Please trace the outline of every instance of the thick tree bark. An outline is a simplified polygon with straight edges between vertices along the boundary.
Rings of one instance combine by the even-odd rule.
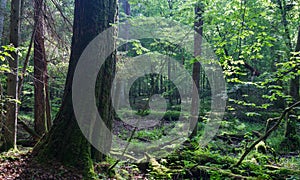
[[[7,0],[0,0],[0,46],[2,41],[2,36],[4,25],[4,23],[5,13]]]
[[[190,124],[190,128],[192,131],[190,137],[193,137],[197,135],[197,129],[198,117],[197,115],[199,111],[199,104],[198,93],[199,89],[200,73],[201,65],[198,59],[195,63],[194,61],[192,75],[195,86],[193,86],[192,104],[191,115],[192,115]],[[194,54],[195,58],[199,58],[201,55],[202,47],[201,49],[202,44],[203,26],[202,10],[199,2],[196,6],[195,9],[195,21],[194,26],[195,30],[194,41]]]
[[[49,105],[49,101],[47,93],[47,65],[45,49],[44,42],[44,22],[43,18],[44,0],[35,0],[34,7],[34,16],[36,31],[34,39],[34,128],[36,132],[40,135],[42,135],[47,132],[50,127],[48,125],[49,113],[47,113]]]
[[[12,60],[10,57],[9,60],[9,66],[11,71],[12,72],[8,73],[7,80],[7,94],[10,99],[11,97],[11,101],[8,102],[7,109],[7,116],[5,125],[6,127],[4,132],[5,140],[5,149],[16,148],[17,125],[18,107],[17,103],[18,97],[18,57],[17,52],[12,52],[11,57],[12,55]],[[17,48],[19,45],[19,40],[20,24],[19,22],[20,18],[20,14],[21,0],[12,0],[11,3],[11,8],[10,31],[10,42]]]
[[[90,144],[83,135],[77,124],[75,117],[72,100],[72,83],[76,66],[81,55],[86,46],[100,33],[110,27],[115,21],[117,6],[116,0],[75,0],[75,9],[71,55],[64,93],[62,105],[50,131],[40,142],[34,149],[34,154],[37,154],[38,159],[45,161],[55,159],[61,162],[75,167],[82,171],[87,175],[92,176],[93,174],[93,164],[91,158],[91,148]],[[115,66],[115,56],[113,53],[107,60],[105,64],[101,68],[96,85],[96,97],[98,97],[99,110],[101,114],[102,119],[106,124],[108,128],[111,128],[112,110],[110,98],[110,91],[112,80],[114,76]]]

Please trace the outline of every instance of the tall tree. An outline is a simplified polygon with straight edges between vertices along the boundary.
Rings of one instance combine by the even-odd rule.
[[[47,63],[44,42],[44,20],[43,16],[44,2],[43,0],[34,0],[34,15],[35,27],[34,48],[34,125],[35,131],[40,135],[44,134],[50,127],[51,121],[49,109],[48,89],[47,72]]]
[[[280,11],[281,9],[281,14],[282,18],[281,19],[284,29],[284,35],[286,36],[286,40],[287,52],[288,59],[291,57],[290,52],[292,52],[292,42],[289,29],[288,26],[287,14],[288,8],[286,1],[287,0],[278,0],[278,3],[277,1]],[[295,101],[299,100],[300,96],[299,95],[299,80],[300,80],[299,76],[297,76],[293,79],[291,79],[290,84],[290,90],[289,94],[293,97],[294,101]],[[298,38],[295,50],[295,52],[299,52],[300,50],[300,45],[299,38],[300,32],[298,32]]]
[[[300,99],[299,91],[300,89],[299,90],[300,84],[299,85],[300,81],[300,78],[298,74],[294,79],[291,80],[290,85],[290,92],[289,94],[293,97],[294,101],[299,101]],[[300,52],[300,25],[298,28],[298,34],[297,41],[296,45],[295,52]]]
[[[4,25],[4,23],[5,13],[7,0],[0,0],[0,43],[1,45],[2,36]]]
[[[7,94],[10,99],[7,106],[7,114],[5,126],[6,126],[4,133],[5,137],[5,147],[6,149],[15,148],[16,150],[17,123],[18,109],[18,103],[17,105],[18,97],[18,54],[15,50],[15,52],[12,52],[11,57],[13,58],[9,58],[9,66],[11,71],[12,72],[8,73],[7,80]],[[20,16],[21,0],[12,0],[11,2],[11,6],[10,29],[10,41],[13,46],[17,48],[19,47],[20,22]]]
[[[287,145],[290,147],[292,147],[292,150],[296,150],[294,145],[291,145],[290,142],[296,142],[298,141],[297,137],[295,140],[295,138],[297,131],[297,116],[293,115],[292,113],[288,113],[289,118],[286,119],[285,130],[285,138],[283,141],[283,145]],[[299,75],[296,74],[295,78],[291,79],[290,84],[290,91],[289,93],[291,97],[292,97],[294,102],[296,102],[300,100],[299,91],[299,82],[300,80]],[[300,51],[300,25],[298,28],[298,34],[297,41],[296,45],[295,52],[299,53]],[[296,66],[295,73],[297,73],[298,68]],[[295,56],[299,58],[299,54]]]
[[[114,95],[114,105],[115,109],[117,109],[124,104],[125,98],[125,91],[124,93],[125,86],[125,82],[118,79],[117,80]],[[119,2],[122,6],[122,8],[126,16],[130,16],[131,14],[131,8],[129,3],[128,0],[119,0]],[[130,25],[128,24],[126,24],[126,37],[129,37],[129,31]],[[128,44],[125,44],[125,51],[128,51]],[[123,58],[121,55],[120,60]],[[125,18],[126,20],[126,17]]]
[[[71,54],[62,105],[59,112],[54,121],[49,133],[45,136],[35,148],[34,151],[39,159],[46,161],[48,160],[55,159],[65,164],[72,165],[81,170],[83,170],[86,175],[93,175],[93,165],[91,159],[91,146],[80,130],[77,123],[74,112],[72,98],[72,86],[75,69],[81,55],[86,46],[100,33],[112,26],[111,24],[115,23],[117,11],[117,5],[116,0],[75,0],[75,8]],[[99,106],[99,111],[108,128],[111,128],[112,120],[112,109],[110,97],[110,91],[115,69],[115,53],[112,53],[107,59],[99,73],[96,85],[96,95]],[[111,44],[115,42],[107,42]]]
[[[203,31],[203,24],[204,22],[202,16],[203,9],[202,4],[201,2],[198,2],[195,7],[195,18],[194,27],[195,31],[194,40],[194,55],[197,60],[194,62],[193,66],[192,75],[195,86],[193,86],[192,105],[192,109],[191,111],[192,117],[190,125],[192,132],[191,136],[189,137],[193,137],[197,135],[197,129],[198,117],[197,115],[199,111],[199,102],[198,95],[199,89],[200,73],[201,65],[199,61],[199,57],[201,56],[201,51]]]

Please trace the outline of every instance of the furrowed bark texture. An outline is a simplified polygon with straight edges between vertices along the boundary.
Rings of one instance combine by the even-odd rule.
[[[115,0],[75,0],[75,12],[73,30],[72,48],[70,61],[65,88],[62,105],[50,131],[35,148],[34,151],[37,155],[38,159],[46,161],[48,160],[55,159],[69,165],[74,166],[80,170],[83,170],[86,175],[91,176],[93,175],[93,166],[91,158],[91,145],[82,134],[78,126],[74,113],[72,101],[72,83],[75,69],[81,54],[87,45],[100,33],[111,26],[111,23],[114,23],[117,9],[117,4]],[[111,110],[110,93],[111,81],[114,76],[115,66],[115,53],[108,57],[106,62],[102,67],[99,73],[96,85],[96,97],[98,97],[99,111],[102,115],[102,119],[106,122],[108,128],[111,128]]]

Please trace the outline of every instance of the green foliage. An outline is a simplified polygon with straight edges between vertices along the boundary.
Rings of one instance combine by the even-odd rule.
[[[7,72],[11,72],[10,71],[8,64],[7,58],[13,59],[11,55],[12,52],[17,52],[17,50],[14,46],[10,45],[6,45],[8,46],[2,46],[0,50],[0,73],[2,74]]]
[[[163,135],[164,132],[163,129],[156,128],[152,130],[146,130],[138,131],[136,134],[137,137],[149,140],[151,141],[152,140],[156,140],[160,139]]]
[[[182,174],[186,177],[195,169],[208,176],[212,179],[220,179],[233,178],[233,174],[256,177],[260,179],[272,179],[278,173],[286,174],[294,172],[283,170],[266,174],[269,170],[265,169],[264,165],[268,164],[269,154],[253,152],[240,168],[229,170],[228,166],[236,162],[236,158],[255,138],[253,130],[263,133],[265,122],[268,118],[278,116],[278,104],[283,106],[294,101],[289,94],[290,81],[300,75],[300,52],[293,52],[293,47],[289,47],[289,43],[294,47],[299,24],[299,2],[286,1],[287,27],[282,24],[282,12],[277,1],[251,0],[234,0],[230,1],[218,0],[203,1],[191,0],[182,1],[178,0],[148,0],[144,1],[134,0],[129,0],[131,7],[131,15],[125,17],[122,13],[121,21],[129,20],[133,17],[138,17],[140,21],[136,25],[146,20],[155,25],[157,17],[163,17],[177,21],[193,28],[195,19],[194,6],[200,2],[204,23],[204,32],[203,37],[212,47],[224,71],[224,75],[228,83],[228,100],[227,113],[221,124],[220,135],[241,135],[243,139],[238,141],[214,139],[205,149],[197,149],[198,143],[192,144],[193,150],[187,148],[167,158],[165,162],[158,162],[167,167],[171,164],[180,169],[179,173],[162,168],[158,164],[149,166],[150,173],[153,179],[160,178],[170,179],[174,175]],[[49,83],[52,112],[54,116],[60,107],[68,65],[69,49],[71,42],[71,28],[68,20],[72,22],[74,6],[72,1],[64,1],[56,2],[66,17],[62,17],[55,4],[46,1],[47,13],[51,12],[52,15],[47,25],[51,25],[51,33],[47,33],[46,51],[48,59]],[[167,37],[164,39],[147,39],[133,40],[128,43],[130,49],[123,53],[118,62],[118,68],[126,66],[126,62],[132,58],[140,55],[152,53],[154,59],[159,60],[157,54],[167,55],[182,63],[188,72],[192,73],[192,65],[196,60],[205,63],[205,59],[195,58],[184,49],[179,48],[172,40],[179,38],[184,39],[185,33],[176,30],[163,32]],[[133,85],[133,99],[137,101],[133,108],[135,111],[123,109],[118,112],[121,119],[126,119],[134,114],[150,119],[154,117],[162,117],[162,120],[168,123],[175,123],[181,114],[188,120],[189,112],[182,112],[180,105],[169,103],[166,112],[146,110],[142,102],[149,102],[149,92],[153,90],[150,74],[139,80],[139,84]],[[31,119],[33,108],[33,84],[29,78],[33,73],[32,58],[30,61],[21,98],[22,104],[20,108],[22,116]],[[137,131],[132,142],[132,148],[142,148],[139,139],[154,141],[162,138],[166,132],[175,133],[168,129],[164,127]],[[270,138],[266,140],[266,145],[286,153],[292,149],[283,149],[281,145],[293,144],[298,147],[299,134],[295,134],[292,141],[287,141],[284,136],[284,127],[280,127]],[[207,115],[210,107],[210,98],[205,93],[210,91],[210,86],[205,77],[201,81],[201,103],[200,112],[202,121],[199,125],[205,125],[208,119]],[[11,46],[3,46],[0,52],[0,75],[10,72],[6,58],[11,58],[10,52],[22,53],[24,58],[24,52]],[[177,92],[177,88],[164,76],[163,86],[166,90],[161,93],[164,98],[169,99]],[[279,163],[290,168],[299,169],[299,157],[288,158],[282,158]],[[31,24],[24,20],[22,36],[28,47],[30,34]],[[127,179],[133,178],[133,173],[120,168],[115,174]],[[252,77],[252,73],[245,67],[245,63],[249,64],[262,74],[258,77]],[[32,10],[27,1],[25,5],[25,14]],[[119,133],[120,137],[126,139],[128,131]],[[1,84],[5,84],[6,76],[1,76]],[[102,169],[107,168],[107,164],[98,164]],[[2,108],[8,99],[1,99]],[[143,86],[141,92],[135,89],[139,85]],[[130,169],[138,169],[132,163]],[[130,80],[131,74],[123,75]],[[160,22],[162,27],[166,26],[165,22]],[[141,29],[139,33],[144,33],[146,29]],[[203,165],[210,168],[199,168]],[[290,177],[300,177],[296,174]],[[137,94],[143,94],[139,98]],[[105,174],[100,178],[105,178]],[[129,164],[120,164],[125,166]]]

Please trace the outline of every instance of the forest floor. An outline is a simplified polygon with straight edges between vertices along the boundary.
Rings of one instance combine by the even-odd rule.
[[[19,179],[23,180],[32,179],[50,180],[63,179],[74,179],[74,180],[83,178],[81,174],[79,174],[77,170],[70,168],[65,167],[59,163],[55,163],[43,164],[37,163],[31,155],[31,148],[25,148],[19,147],[19,151],[11,151],[1,154],[0,159],[0,179],[6,180]]]
[[[238,161],[246,147],[258,137],[257,133],[264,133],[264,123],[256,122],[242,121],[230,117],[230,119],[222,122],[218,133],[210,143],[204,148],[199,148],[197,140],[181,146],[179,148],[169,152],[167,156],[163,158],[155,158],[145,152],[147,160],[138,162],[126,161],[119,161],[113,170],[108,172],[108,170],[117,160],[109,157],[103,162],[94,164],[95,171],[100,179],[201,179],[300,179],[300,149],[293,151],[288,150],[281,147],[280,143],[284,129],[283,125],[270,136],[262,147],[264,148],[269,147],[262,153],[259,148],[253,149],[239,167],[232,167]],[[31,154],[32,148],[27,148],[19,146],[17,151],[11,151],[0,154],[0,180],[5,179],[26,179],[83,179],[83,176],[76,169],[64,166],[57,162],[50,162],[46,164],[41,164],[35,161]],[[161,138],[164,134],[166,127],[162,128],[153,121],[142,122],[145,127],[141,126],[132,139],[136,147],[140,147],[143,143]],[[130,120],[125,123],[120,121],[114,124],[114,133],[120,137],[126,139],[130,136],[130,132],[134,129],[132,125],[136,122]],[[164,125],[171,126],[173,122],[168,122]],[[200,137],[202,132],[199,130]]]
[[[109,159],[105,162],[99,163],[95,163],[95,171],[98,175],[100,179],[199,179],[201,176],[201,179],[300,179],[300,158],[299,154],[291,154],[279,157],[276,162],[269,156],[256,153],[251,155],[238,168],[231,168],[232,165],[237,162],[237,158],[225,155],[218,151],[212,145],[209,149],[194,149],[191,147],[183,147],[175,151],[164,159],[155,159],[150,157],[148,162],[139,164],[126,162],[121,162],[115,167],[113,171],[108,173],[107,170],[116,160]],[[19,147],[19,151],[9,151],[0,155],[0,179],[23,179],[21,180],[34,179],[40,180],[47,179],[83,179],[83,176],[75,169],[64,166],[57,162],[53,162],[46,164],[37,163],[31,155],[32,148],[25,148]],[[221,145],[220,140],[214,140],[214,143]],[[225,152],[229,154],[231,152]]]

